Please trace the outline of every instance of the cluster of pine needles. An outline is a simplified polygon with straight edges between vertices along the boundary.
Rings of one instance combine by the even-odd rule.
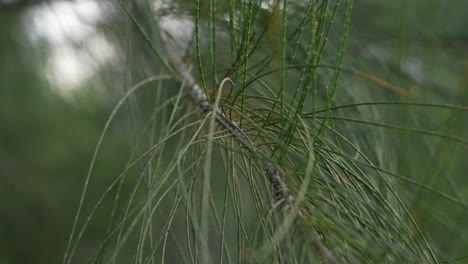
[[[111,113],[98,143],[85,185],[64,261],[70,264],[90,221],[107,210],[102,204],[109,203],[109,226],[102,242],[89,260],[93,263],[308,263],[437,263],[439,256],[405,200],[409,185],[465,208],[463,202],[395,171],[398,153],[392,146],[392,132],[410,134],[467,145],[467,140],[453,135],[380,122],[386,118],[385,107],[421,107],[466,112],[466,107],[418,102],[404,89],[371,74],[343,66],[353,4],[351,0],[269,1],[195,1],[190,3],[158,1],[137,6],[118,0],[135,34],[142,39],[151,55],[149,64],[153,73],[129,88]],[[127,105],[131,113],[143,100],[152,107],[140,126],[133,127],[136,138],[130,158],[121,174],[115,177],[86,215],[82,210],[99,153],[108,130]],[[392,100],[375,101],[366,86],[376,86]],[[137,97],[141,93],[151,95],[153,99]]]

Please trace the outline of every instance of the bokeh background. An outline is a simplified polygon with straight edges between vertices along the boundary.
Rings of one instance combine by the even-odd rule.
[[[150,67],[142,69],[128,69],[125,63],[129,43],[138,47],[142,42],[127,40],[142,37],[129,30],[128,19],[116,1],[0,0],[0,264],[21,263],[61,263],[82,191],[85,177],[100,133],[112,109],[124,93],[134,81],[128,71],[143,75],[157,70]],[[354,2],[345,65],[374,74],[384,80],[409,90],[414,97],[424,101],[468,106],[468,0],[441,0],[386,1],[360,0]],[[398,145],[401,155],[399,165],[407,175],[415,175],[428,186],[452,193],[462,202],[468,202],[468,145],[439,143],[434,149],[426,149],[418,141],[418,137],[407,137],[406,144]],[[462,257],[468,245],[468,214],[438,204],[438,199],[429,192],[414,197],[409,195],[414,214],[424,229],[432,234],[431,238],[449,258]],[[134,143],[132,128],[140,122],[132,113],[145,109],[132,110],[129,103],[127,115],[121,115],[107,136],[95,172],[96,176],[88,192],[90,202],[98,195],[92,190],[105,188],[109,179],[120,173],[128,160]],[[440,110],[427,115],[427,121],[437,114],[438,120],[444,120],[442,133],[454,133],[467,140],[467,113],[456,113]],[[78,260],[96,247],[108,225],[107,218],[98,215],[87,231],[76,254]],[[362,89],[372,89],[383,98],[394,96],[376,85]],[[142,45],[141,52],[134,54],[133,58],[148,55]],[[435,160],[424,155],[429,152],[437,153]],[[395,116],[395,120],[411,119],[411,116]],[[425,182],[426,175],[440,175],[436,177],[426,177],[432,182]],[[438,132],[437,124],[429,123]]]

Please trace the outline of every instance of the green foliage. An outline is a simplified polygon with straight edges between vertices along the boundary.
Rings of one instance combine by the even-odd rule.
[[[413,112],[412,108],[420,107],[467,111],[462,107],[431,104],[416,104],[417,100],[404,98],[408,93],[372,75],[344,68],[345,72],[352,75],[341,78],[352,3],[330,2],[326,1],[303,3],[292,1],[262,3],[230,1],[226,4],[196,1],[193,9],[185,9],[175,4],[156,8],[154,17],[119,0],[130,21],[169,72],[176,70],[173,79],[182,79],[191,90],[193,80],[178,62],[174,52],[189,53],[193,46],[180,42],[189,33],[169,28],[184,21],[193,25],[196,78],[215,110],[220,105],[225,113],[217,113],[239,124],[255,147],[220,122],[221,132],[216,132],[215,114],[202,117],[192,105],[181,86],[173,86],[179,93],[170,95],[169,81],[160,81],[163,76],[155,76],[143,81],[159,91],[154,103],[156,108],[147,124],[138,130],[137,145],[129,166],[104,193],[116,192],[116,208],[123,208],[118,216],[111,210],[112,224],[95,260],[113,261],[123,258],[134,248],[130,262],[168,261],[201,262],[313,262],[321,259],[326,262],[340,261],[361,262],[427,262],[438,261],[434,247],[421,227],[422,221],[415,218],[414,204],[408,203],[406,184],[418,186],[414,193],[428,193],[465,207],[464,203],[400,172],[404,151],[393,148],[415,136],[425,147],[438,138],[457,144],[466,144],[466,140],[448,133],[433,132],[416,126],[424,119]],[[391,101],[378,102],[373,99],[384,92],[365,89],[364,79],[399,93],[387,96]],[[176,51],[163,49],[157,31],[168,30]],[[279,173],[283,188],[272,185],[265,162],[270,163]],[[65,257],[66,262],[70,261],[81,234],[72,232],[70,247]],[[120,191],[119,187],[128,178],[137,177],[133,190],[128,193]],[[378,108],[395,108],[403,119],[392,125],[393,115]],[[138,84],[127,93],[122,102],[143,86]],[[395,132],[411,134],[402,140],[395,138]],[[127,171],[140,168],[133,177]],[[118,200],[121,196],[127,197],[121,205]],[[91,167],[87,182],[93,176]],[[169,61],[164,55],[169,52]]]
[[[262,1],[160,1],[154,10],[152,1],[118,1],[108,4],[108,18],[99,28],[113,43],[119,58],[100,72],[109,86],[106,96],[117,99],[110,110],[95,97],[98,83],[91,79],[78,101],[86,104],[70,104],[52,92],[35,67],[43,66],[40,61],[16,66],[25,72],[5,80],[27,90],[1,89],[1,98],[16,98],[3,103],[0,115],[3,158],[29,154],[8,172],[14,174],[27,163],[42,180],[35,180],[36,188],[21,188],[29,201],[42,196],[32,208],[55,207],[56,213],[39,219],[42,226],[55,222],[61,224],[47,230],[69,235],[68,245],[63,235],[51,244],[36,242],[20,245],[40,259],[50,259],[50,248],[64,253],[63,263],[239,263],[335,263],[419,263],[440,262],[466,258],[468,232],[465,228],[468,204],[466,200],[467,114],[468,68],[460,58],[468,58],[457,43],[449,45],[438,38],[463,40],[465,32],[457,27],[439,27],[439,22],[454,5],[430,1],[376,3],[372,1]],[[184,76],[186,69],[203,91],[212,109],[223,109],[204,115],[192,90],[191,77]],[[25,219],[30,212],[17,213],[21,207],[4,204],[7,214]],[[30,262],[35,258],[18,258],[13,252],[3,259]],[[24,234],[33,238],[44,233],[29,228]],[[28,108],[19,109],[13,105],[21,99]],[[18,200],[18,196],[5,187],[6,196]],[[8,226],[16,220],[8,217],[3,219]],[[273,171],[278,172],[278,182],[272,181]],[[11,241],[18,232],[7,232]],[[104,127],[100,136],[94,127]],[[91,158],[88,173],[83,169]],[[89,149],[98,140],[93,154]],[[435,27],[424,26],[431,21]],[[31,113],[28,109],[42,109]]]

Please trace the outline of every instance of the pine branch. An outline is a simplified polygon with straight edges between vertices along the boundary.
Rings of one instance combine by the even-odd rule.
[[[169,38],[164,30],[160,26],[160,35],[171,65],[173,69],[185,85],[194,102],[198,105],[201,111],[205,116],[209,116],[215,114],[215,120],[219,129],[223,129],[227,131],[236,139],[243,149],[249,150],[255,153],[259,153],[258,145],[245,134],[239,123],[229,118],[220,108],[212,106],[200,86],[191,74],[187,66],[171,47]],[[274,200],[277,205],[275,209],[280,216],[278,222],[283,223],[283,216],[287,215],[291,212],[293,208],[297,208],[299,218],[305,217],[295,203],[296,199],[290,194],[288,185],[278,170],[274,165],[260,158],[260,163],[265,174],[270,184],[272,191],[272,195]],[[333,253],[325,246],[316,231],[311,228],[308,233],[308,238],[317,255],[321,256],[326,263],[337,263],[337,259]],[[297,221],[293,221],[293,227],[296,227]]]

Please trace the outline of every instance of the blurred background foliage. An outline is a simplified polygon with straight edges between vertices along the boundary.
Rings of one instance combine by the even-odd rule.
[[[0,0],[0,263],[56,263],[61,261],[81,193],[85,176],[100,133],[113,107],[129,87],[144,77],[158,73],[158,66],[150,63],[137,68],[128,68],[128,60],[143,60],[149,62],[154,59],[154,54],[128,22],[128,18],[115,1]],[[426,102],[468,106],[468,0],[443,0],[383,1],[359,0],[354,3],[345,62],[345,66],[367,72],[408,91],[414,100]],[[383,157],[379,166],[421,182],[426,186],[451,195],[463,204],[468,203],[468,148],[466,144],[418,134],[396,132],[387,135],[395,138],[389,152],[381,155],[396,155],[397,163],[388,164]],[[433,193],[408,184],[400,190],[412,214],[435,246],[442,260],[467,256],[468,240],[468,214],[466,208],[446,201]],[[152,91],[147,91],[126,105],[128,114],[120,115],[105,139],[103,149],[98,158],[94,179],[91,184],[85,209],[92,207],[98,193],[92,191],[105,189],[111,179],[122,171],[136,142],[134,128],[140,126],[151,106]],[[378,114],[370,112],[369,117],[385,116],[386,122],[449,135],[455,135],[467,141],[468,114],[448,109],[431,109],[403,106],[378,106]],[[392,100],[400,96],[374,83],[343,73],[337,97],[337,105],[354,102],[338,94],[344,89],[358,93],[363,89],[368,90],[369,98],[362,98],[362,102]],[[78,263],[87,259],[99,244],[109,224],[106,217],[98,214],[85,234],[76,254]],[[112,206],[112,201],[104,201],[104,207]],[[360,124],[351,128],[360,130]],[[191,1],[186,1],[189,9]]]

